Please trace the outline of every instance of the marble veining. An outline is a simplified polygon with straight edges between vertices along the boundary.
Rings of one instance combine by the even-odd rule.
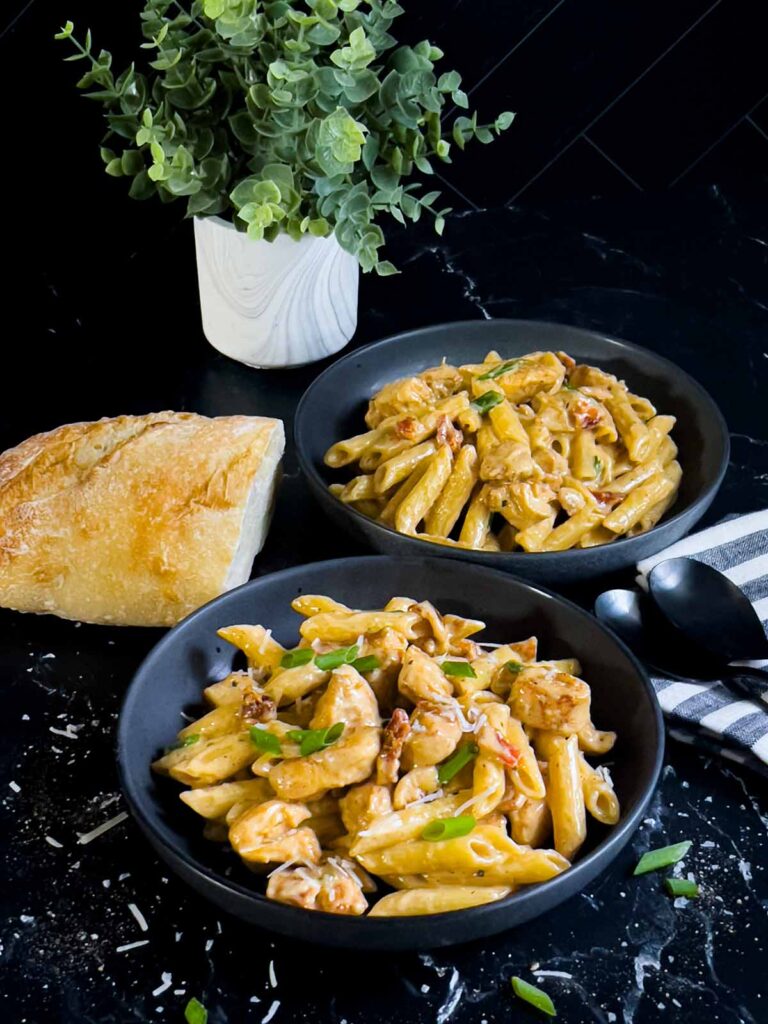
[[[763,1024],[768,1018],[764,960],[768,936],[768,790],[764,779],[670,739],[662,783],[639,831],[608,872],[556,911],[505,935],[448,950],[381,956],[311,949],[219,917],[159,863],[125,811],[114,768],[114,727],[123,691],[157,632],[100,628],[0,612],[0,857],[9,880],[0,891],[0,1011],[10,1024],[178,1024],[191,994],[205,1002],[212,1024],[503,1024],[538,1020],[512,997],[510,978],[517,973],[548,990],[567,1024]],[[388,256],[404,271],[399,277],[361,279],[360,325],[353,346],[430,322],[500,316],[550,319],[593,327],[651,347],[682,365],[714,393],[729,423],[734,451],[724,487],[706,521],[768,504],[768,433],[762,396],[768,393],[768,251],[766,206],[724,189],[704,188],[689,196],[662,195],[471,211],[451,219],[441,240],[426,225],[393,234]],[[0,412],[0,445],[68,420],[165,408],[291,416],[302,391],[324,364],[292,371],[254,372],[214,352],[201,335],[196,303],[157,306],[149,331],[144,308],[127,306],[114,316],[117,293],[140,294],[153,243],[140,240],[93,266],[87,279],[57,260],[13,282],[27,311],[29,339],[51,338],[42,360],[35,344],[10,346],[4,357],[10,379],[35,381],[35,401],[10,392]],[[254,573],[361,551],[342,531],[319,521],[289,446],[274,524]],[[699,901],[671,901],[656,874],[633,879],[631,869],[645,849],[688,837],[695,844],[677,872],[697,877],[703,891]],[[184,295],[195,291],[191,226],[168,231],[169,286]],[[70,370],[73,351],[85,365],[105,366],[99,388]],[[117,373],[102,362],[106,324],[115,351],[131,352]],[[588,606],[595,588],[575,587],[568,593]],[[84,844],[78,839],[117,818],[113,827]],[[183,336],[183,347],[157,342]]]

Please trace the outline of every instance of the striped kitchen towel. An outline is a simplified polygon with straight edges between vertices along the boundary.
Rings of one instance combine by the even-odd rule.
[[[738,699],[718,681],[704,683],[655,677],[652,681],[672,735],[685,734],[707,750],[720,752],[729,759],[749,766],[768,775],[768,703],[763,711],[753,701]],[[645,588],[647,574],[660,562],[670,558],[684,556],[699,560],[723,572],[746,593],[764,625],[768,630],[768,509],[727,520],[686,538],[638,564],[638,582]]]

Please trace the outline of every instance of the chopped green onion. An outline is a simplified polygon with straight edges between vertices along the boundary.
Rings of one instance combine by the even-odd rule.
[[[337,668],[344,664],[352,664],[357,658],[359,651],[357,644],[344,648],[340,648],[326,653],[315,656],[315,665],[320,669],[324,671],[332,670]]]
[[[369,672],[381,667],[381,661],[374,655],[367,656],[358,658],[351,663],[353,668],[355,668],[358,672],[363,673]]]
[[[476,678],[476,674],[473,668],[468,662],[460,661],[445,661],[440,666],[443,672],[447,676],[451,676],[469,678]]]
[[[341,737],[345,727],[345,723],[339,722],[324,729],[292,730],[287,733],[287,738],[295,742],[299,745],[301,757],[307,756],[328,747]]]
[[[521,662],[513,661],[511,660],[504,665],[504,668],[511,673],[515,675],[519,673],[523,670],[524,666]]]
[[[670,895],[676,897],[684,897],[689,899],[698,897],[699,893],[699,888],[697,883],[688,879],[668,877],[664,881],[665,887]]]
[[[547,993],[517,976],[513,976],[511,980],[513,990],[517,996],[537,1009],[549,1016],[556,1016],[556,1011],[553,1002]]]
[[[495,367],[489,371],[477,377],[477,380],[486,380],[495,379],[514,369],[520,364],[522,360],[518,359],[505,362]]]
[[[461,747],[447,760],[438,766],[437,774],[440,785],[444,785],[456,776],[463,767],[476,757],[479,752],[478,744],[470,743]]]
[[[251,741],[257,749],[264,753],[276,755],[280,755],[282,750],[280,740],[276,735],[258,726],[252,726],[249,731]]]
[[[461,815],[456,817],[433,820],[425,826],[421,833],[421,838],[428,841],[440,841],[463,836],[471,833],[477,823],[472,815]]]
[[[482,414],[487,413],[490,409],[504,401],[505,397],[503,394],[494,390],[490,390],[481,395],[469,404]]]
[[[595,477],[600,477],[602,473],[602,469],[603,467],[601,459],[595,455],[593,462]]]
[[[188,747],[199,741],[201,737],[199,734],[192,734],[182,740],[180,739],[173,743],[165,747],[164,753],[167,754],[173,751]]]
[[[185,1009],[185,1021],[189,1024],[207,1024],[208,1018],[208,1011],[200,1001],[193,996],[189,1001]]]
[[[692,845],[692,841],[684,841],[679,843],[649,851],[642,856],[633,873],[636,876],[671,866],[683,858]]]
[[[280,664],[282,668],[287,669],[301,666],[310,662],[314,656],[314,651],[308,647],[306,648],[299,648],[292,650],[286,652],[281,659]]]

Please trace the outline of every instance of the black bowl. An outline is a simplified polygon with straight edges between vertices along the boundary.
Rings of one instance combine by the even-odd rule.
[[[248,922],[297,938],[332,946],[373,949],[420,949],[450,945],[497,933],[543,913],[584,888],[615,858],[640,822],[654,790],[662,764],[664,737],[661,715],[648,678],[630,652],[592,616],[562,598],[503,573],[444,559],[393,559],[372,556],[316,563],[291,569],[247,583],[197,610],[165,636],[145,660],[127,692],[118,727],[118,763],[123,790],[132,813],[162,859],[182,878],[214,904]],[[578,656],[592,689],[596,725],[617,731],[619,739],[611,756],[611,770],[622,808],[621,821],[610,830],[591,822],[587,845],[573,868],[549,882],[523,889],[498,903],[439,915],[398,919],[345,917],[290,907],[266,899],[259,891],[260,883],[229,850],[201,838],[201,821],[179,801],[179,785],[154,777],[148,765],[183,725],[180,712],[198,705],[203,687],[227,674],[233,664],[233,650],[216,636],[216,628],[235,622],[258,622],[272,627],[276,637],[286,644],[295,643],[301,618],[290,609],[290,601],[300,593],[326,593],[354,607],[379,607],[394,594],[430,600],[442,611],[478,617],[488,624],[482,638],[494,642],[537,635],[545,657]]]
[[[422,555],[471,561],[553,584],[567,583],[626,568],[674,543],[690,530],[710,505],[726,471],[729,455],[729,435],[724,419],[708,393],[684,371],[657,354],[632,344],[573,326],[523,320],[494,320],[451,323],[403,333],[354,351],[325,370],[308,389],[297,408],[294,433],[299,462],[312,490],[326,512],[341,528],[349,528],[379,552],[395,555]],[[632,391],[650,399],[661,412],[677,416],[673,437],[678,446],[683,476],[677,501],[665,518],[647,533],[594,548],[542,553],[465,551],[406,536],[361,514],[329,493],[327,485],[349,478],[325,466],[322,456],[334,442],[364,431],[363,418],[369,398],[387,382],[418,372],[445,359],[453,363],[479,362],[489,349],[497,349],[503,357],[514,357],[535,350],[564,350],[578,360],[594,364],[626,380]]]

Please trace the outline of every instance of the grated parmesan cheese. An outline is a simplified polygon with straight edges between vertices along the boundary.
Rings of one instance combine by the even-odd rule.
[[[78,844],[83,845],[89,843],[103,834],[112,828],[120,824],[128,818],[128,812],[120,812],[120,813],[87,833],[78,834]]]
[[[116,952],[123,952],[131,950],[149,944],[149,940],[141,940],[131,943],[116,947]]]
[[[410,808],[431,802],[444,796],[444,790],[441,788],[434,792],[426,795],[408,804],[408,808]]]
[[[495,783],[479,794],[470,798],[454,812],[454,817],[459,817],[467,809],[474,804],[483,800],[494,792],[497,787]]]
[[[547,977],[560,978],[569,980],[573,978],[572,974],[566,972],[554,970],[543,970],[539,969],[534,971],[537,977]]]
[[[269,974],[269,981],[272,988],[277,988],[277,980],[275,972],[274,961],[270,959],[268,972]]]
[[[135,903],[129,903],[128,908],[140,927],[141,931],[145,932],[148,931],[148,925],[144,916]]]
[[[45,840],[48,844],[57,849],[63,848],[63,845],[52,837],[46,834]]]
[[[275,999],[272,1003],[266,1015],[262,1019],[261,1024],[268,1024],[274,1017],[280,1005],[280,1001]]]
[[[172,974],[169,972],[163,972],[161,975],[161,984],[152,992],[152,996],[156,997],[165,992],[172,985]]]
[[[9,783],[9,786],[13,792],[18,793],[21,791],[21,787],[14,781],[12,779]]]

